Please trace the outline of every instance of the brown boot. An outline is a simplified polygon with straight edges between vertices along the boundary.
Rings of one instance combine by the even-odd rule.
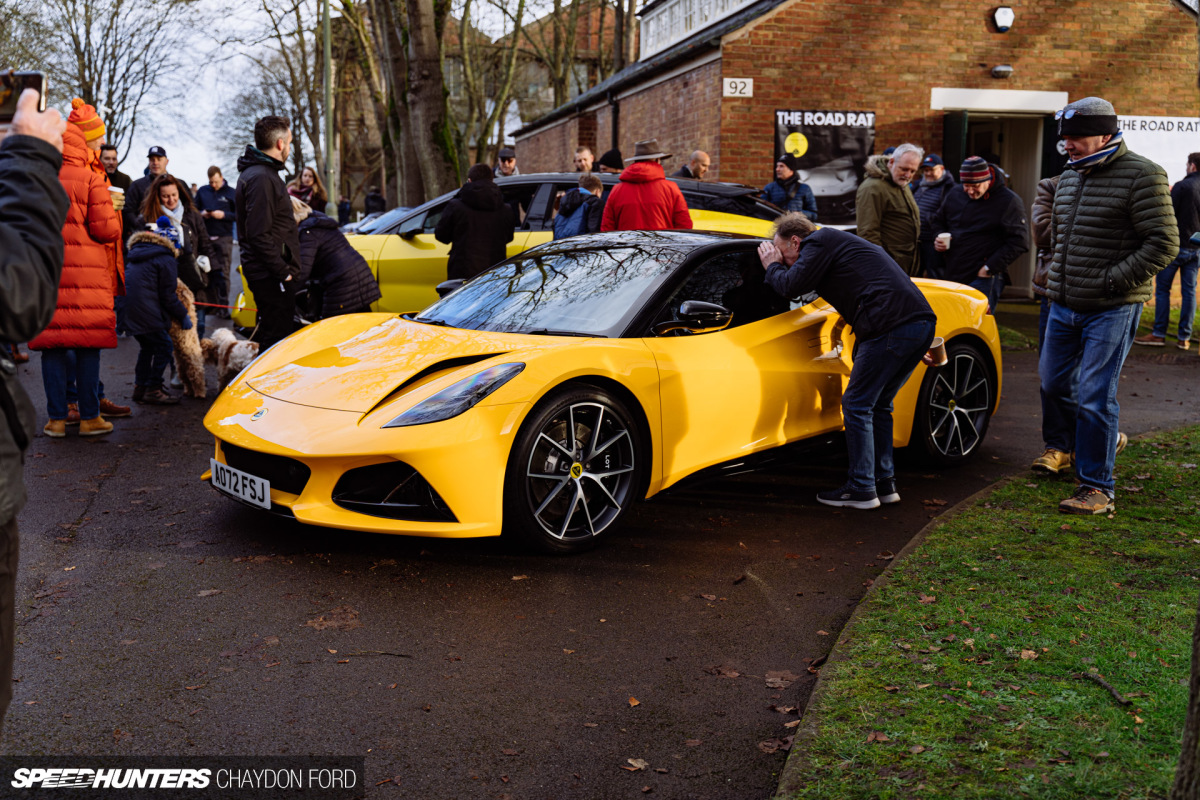
[[[79,436],[93,436],[106,434],[112,432],[114,426],[99,415],[93,419],[80,420]]]
[[[43,433],[47,436],[53,438],[64,438],[66,435],[66,425],[65,420],[49,420],[43,429]]]
[[[68,403],[68,409],[67,416],[64,423],[69,426],[78,425],[81,419],[77,403]]]
[[[131,416],[131,407],[116,404],[106,398],[101,398],[99,402],[99,408],[102,415],[109,418],[118,418]]]

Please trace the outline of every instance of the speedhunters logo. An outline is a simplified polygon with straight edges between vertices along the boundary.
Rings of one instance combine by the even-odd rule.
[[[45,790],[57,789],[94,790],[94,796],[108,798],[140,797],[237,798],[307,800],[358,800],[365,796],[365,760],[360,757],[68,757],[13,757],[0,760],[0,796],[7,798],[41,796]]]
[[[57,768],[41,769],[17,768],[10,786],[17,789],[46,788],[92,788],[96,789],[119,788],[188,788],[203,789],[209,787],[211,771],[207,769],[117,769]]]

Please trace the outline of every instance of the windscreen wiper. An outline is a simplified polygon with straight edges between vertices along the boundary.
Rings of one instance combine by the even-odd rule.
[[[426,324],[445,327],[454,327],[445,321],[440,319],[418,317],[411,317],[411,320]]]
[[[530,331],[522,331],[521,333],[528,335],[570,336],[572,337],[595,338],[608,338],[602,335],[566,330],[557,330],[544,328]]]

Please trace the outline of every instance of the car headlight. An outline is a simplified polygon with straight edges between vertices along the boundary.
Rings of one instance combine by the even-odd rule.
[[[472,408],[521,372],[525,368],[525,363],[509,363],[488,368],[477,374],[462,380],[424,400],[381,427],[388,428],[425,424],[450,419]]]

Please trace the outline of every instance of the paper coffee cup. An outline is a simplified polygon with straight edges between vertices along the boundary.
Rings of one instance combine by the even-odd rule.
[[[942,242],[947,249],[950,247],[951,240],[952,234],[948,233],[941,233],[937,235],[936,240]]]
[[[126,192],[122,188],[111,185],[107,187],[109,192],[116,194],[123,194]]]
[[[932,342],[929,348],[928,353],[934,367],[940,367],[948,364],[948,357],[943,337],[935,337]]]

